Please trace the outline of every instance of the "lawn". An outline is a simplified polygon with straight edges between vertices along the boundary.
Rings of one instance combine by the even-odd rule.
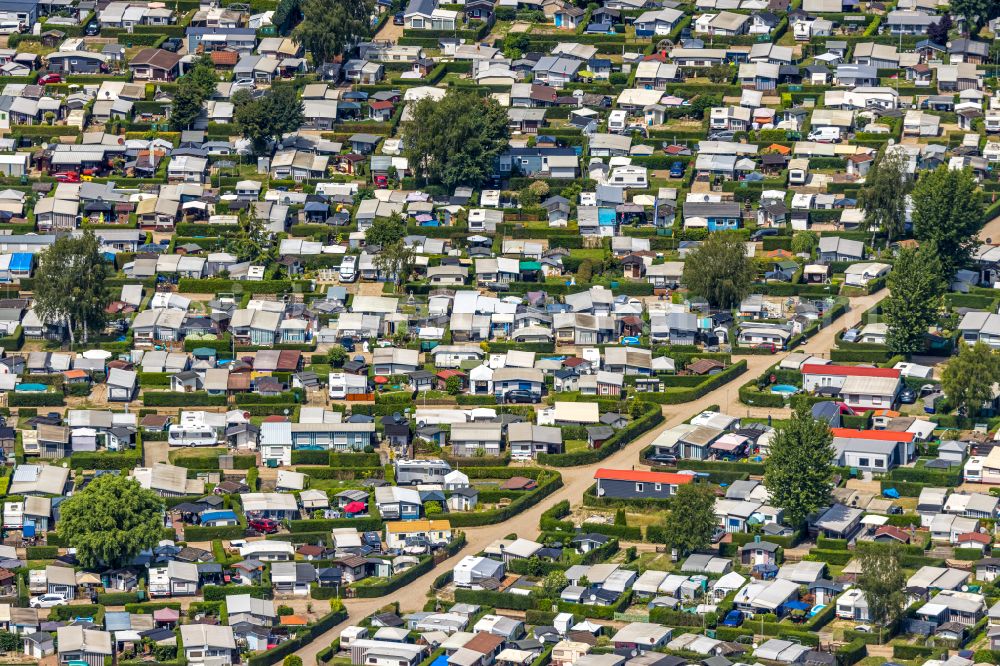
[[[570,256],[581,260],[588,259],[592,261],[603,261],[606,252],[601,248],[574,248],[570,250]]]
[[[587,440],[571,439],[564,442],[565,452],[568,453],[583,451],[588,450],[588,444]]]

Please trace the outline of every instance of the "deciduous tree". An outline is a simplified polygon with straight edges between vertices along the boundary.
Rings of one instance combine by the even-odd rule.
[[[401,240],[382,247],[380,252],[375,256],[373,262],[375,267],[380,271],[391,277],[397,287],[406,279],[413,266],[415,254],[413,249],[405,245]]]
[[[792,252],[799,254],[811,254],[814,249],[818,246],[818,237],[815,232],[807,231],[799,231],[794,234],[792,238],[791,245]]]
[[[977,33],[989,20],[1000,15],[1000,4],[994,0],[950,0],[949,5],[952,13],[965,17],[968,25],[972,30],[973,34]]]
[[[715,507],[715,496],[709,487],[703,484],[689,483],[678,487],[676,494],[672,497],[670,515],[665,527],[665,537],[667,545],[685,554],[707,547],[710,543],[716,524]]]
[[[153,491],[142,488],[133,477],[107,474],[96,478],[81,491],[66,499],[60,506],[61,515],[56,530],[64,542],[77,550],[77,558],[84,567],[90,568],[99,566],[114,568],[128,564],[140,552],[155,545],[161,537],[163,502]]]
[[[931,172],[923,174],[912,191],[914,236],[921,241],[934,240],[941,263],[943,279],[950,281],[956,271],[966,265],[976,243],[975,238],[984,221],[984,207],[971,172],[967,170],[953,170],[944,165]]]
[[[728,232],[712,232],[703,243],[692,252],[684,263],[683,282],[693,294],[703,297],[714,307],[729,308],[739,303],[750,291],[756,272],[752,259],[748,257],[744,241],[738,235]]]
[[[901,150],[883,150],[875,160],[865,177],[865,181],[859,193],[858,206],[864,210],[863,228],[872,234],[873,245],[878,233],[882,233],[886,238],[887,243],[902,235],[904,229],[906,208],[906,198],[913,186],[906,172],[907,160],[905,152]]]
[[[892,624],[900,618],[906,604],[906,578],[899,563],[898,550],[894,545],[869,542],[859,542],[855,551],[860,570],[856,585],[864,593],[870,622],[879,628],[880,638],[883,628]]]
[[[770,442],[770,453],[765,465],[764,483],[771,496],[771,503],[783,509],[790,524],[797,526],[804,522],[809,515],[829,503],[832,486],[834,451],[832,444],[832,433],[827,423],[813,418],[808,408],[803,407],[795,411],[790,420],[776,430]]]
[[[99,328],[104,325],[106,317],[105,310],[109,301],[104,282],[110,275],[110,270],[100,251],[99,242],[92,231],[88,230],[78,237],[63,235],[58,237],[54,244],[40,254],[39,263],[35,276],[34,293],[36,312],[42,320],[51,323],[62,323],[66,325],[71,343],[76,343],[76,331],[81,331],[83,340],[88,340],[90,330]]]
[[[301,5],[302,20],[293,31],[293,36],[312,56],[314,65],[319,66],[348,51],[359,41],[371,35],[371,18],[374,7],[374,0],[305,0]]]
[[[961,343],[958,354],[950,359],[942,374],[942,388],[949,403],[969,416],[974,415],[980,411],[985,403],[992,398],[992,387],[1000,378],[1000,364],[997,357],[985,343],[977,342],[971,346]]]
[[[247,90],[241,90],[233,95],[234,111],[234,121],[243,136],[252,142],[254,151],[259,154],[265,151],[269,141],[279,139],[284,134],[297,131],[304,121],[303,107],[293,86],[281,85],[272,88],[268,94],[259,98],[253,98]]]
[[[367,245],[376,245],[380,247],[384,247],[402,240],[406,234],[406,225],[398,213],[393,212],[389,218],[376,218],[372,224],[365,232],[365,240]]]
[[[891,295],[883,301],[882,310],[888,327],[887,344],[891,352],[906,354],[924,352],[925,338],[929,327],[936,323],[942,303],[942,298],[947,286],[941,278],[942,268],[933,243],[929,242],[916,249],[907,248],[900,251],[887,281]]]
[[[416,175],[440,183],[450,190],[459,185],[479,186],[493,175],[496,159],[507,149],[509,140],[509,122],[506,112],[495,99],[451,88],[439,102],[427,97],[412,105],[412,119],[403,125],[404,151]]]

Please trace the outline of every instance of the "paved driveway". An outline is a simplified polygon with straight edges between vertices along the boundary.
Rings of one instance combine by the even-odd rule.
[[[467,545],[454,557],[459,557],[480,552],[491,543],[509,534],[536,535],[541,514],[560,501],[578,502],[586,489],[592,485],[594,472],[600,467],[625,468],[639,465],[639,452],[653,441],[662,431],[682,423],[693,415],[717,404],[724,412],[734,415],[746,414],[748,408],[739,402],[738,387],[751,378],[757,377],[788,353],[772,355],[756,355],[746,357],[748,368],[745,374],[697,400],[679,405],[664,406],[664,422],[624,448],[597,464],[561,469],[564,486],[534,506],[503,523],[466,529]],[[350,614],[347,621],[333,628],[297,652],[306,664],[313,665],[317,653],[328,646],[340,633],[344,626],[355,623],[391,602],[398,601],[402,610],[408,612],[422,608],[435,578],[454,564],[453,560],[439,566],[388,597],[373,599],[349,599],[344,601]],[[888,294],[883,291],[873,295],[851,299],[851,309],[838,321],[822,330],[805,344],[797,348],[795,352],[826,353],[833,346],[836,334]]]

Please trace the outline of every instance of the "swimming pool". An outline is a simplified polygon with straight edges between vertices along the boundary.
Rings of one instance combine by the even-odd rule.
[[[798,388],[792,385],[779,385],[781,384],[773,386],[772,385],[771,392],[777,394],[784,394],[789,395],[797,393],[799,390]]]
[[[600,226],[612,226],[615,224],[617,215],[615,208],[603,207],[598,207],[598,220]]]
[[[45,392],[48,390],[48,386],[44,384],[32,383],[24,383],[18,384],[15,388],[15,392]]]

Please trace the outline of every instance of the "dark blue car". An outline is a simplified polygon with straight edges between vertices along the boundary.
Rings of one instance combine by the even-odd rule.
[[[726,616],[722,622],[723,626],[731,627],[735,628],[741,626],[744,620],[743,614],[737,610],[731,610]]]
[[[672,178],[682,178],[685,170],[685,166],[683,162],[679,161],[676,161],[671,164],[669,171],[669,176]]]

